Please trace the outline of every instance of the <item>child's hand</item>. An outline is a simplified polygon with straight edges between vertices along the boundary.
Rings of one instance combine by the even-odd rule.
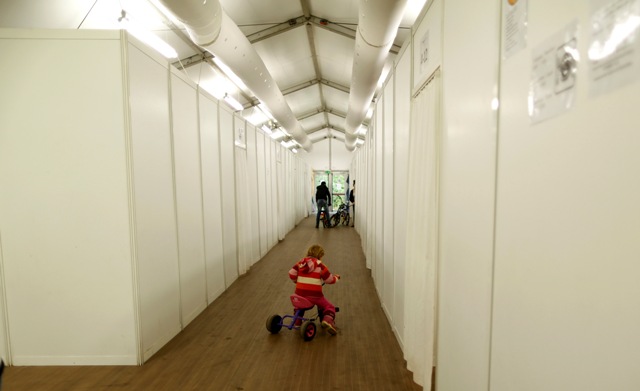
[[[338,274],[334,274],[335,278],[338,280],[340,280],[341,276]]]

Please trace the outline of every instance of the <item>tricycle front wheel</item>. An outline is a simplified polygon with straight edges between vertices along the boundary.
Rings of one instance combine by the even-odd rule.
[[[273,315],[268,318],[266,323],[266,327],[269,332],[273,334],[276,334],[281,330],[282,326],[282,317],[278,315]]]

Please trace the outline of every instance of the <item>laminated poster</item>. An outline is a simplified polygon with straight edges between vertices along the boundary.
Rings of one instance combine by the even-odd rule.
[[[235,145],[241,148],[242,148],[246,149],[245,128],[243,127],[238,127],[236,131],[235,138]]]
[[[592,96],[608,92],[638,79],[640,72],[640,0],[616,0],[612,1],[594,0],[592,4],[593,10],[591,18],[590,42],[588,52],[589,66],[590,92]]]
[[[503,33],[504,35],[503,40],[504,44],[503,53],[503,59],[507,59],[517,52],[527,47],[528,5],[528,0],[503,0],[503,9],[502,22],[504,29]]]
[[[568,111],[573,105],[575,94],[577,71],[579,60],[579,55],[577,47],[578,37],[578,22],[574,21],[562,31],[556,33],[533,51],[532,68],[528,99],[528,111],[532,123],[537,123]]]

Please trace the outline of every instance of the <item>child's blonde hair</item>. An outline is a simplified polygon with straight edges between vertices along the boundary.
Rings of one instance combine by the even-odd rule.
[[[317,259],[321,259],[324,255],[324,249],[319,245],[315,244],[310,247],[307,251],[307,256],[309,256],[313,257]]]

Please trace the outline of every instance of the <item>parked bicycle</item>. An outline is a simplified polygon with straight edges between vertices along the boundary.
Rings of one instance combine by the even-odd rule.
[[[349,202],[345,203],[343,202],[341,197],[336,195],[340,202],[337,212],[331,217],[332,226],[336,226],[341,223],[348,226],[350,221],[350,215],[349,211],[350,207]]]

